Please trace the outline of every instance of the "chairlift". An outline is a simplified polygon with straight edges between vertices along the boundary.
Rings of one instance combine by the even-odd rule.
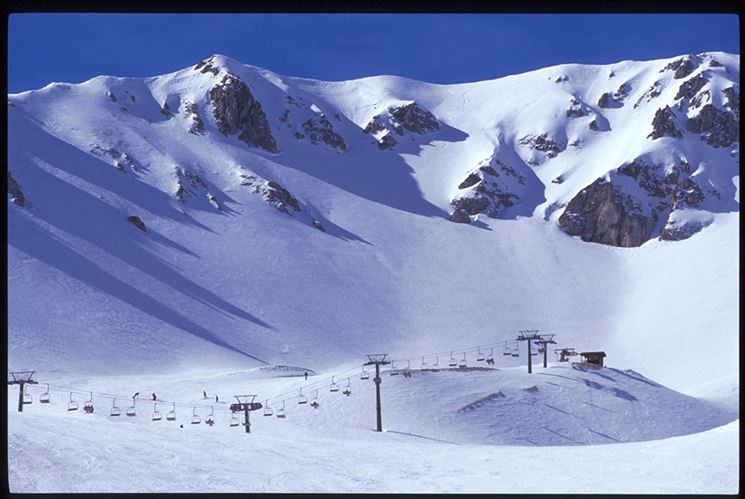
[[[302,394],[302,388],[300,388],[299,395],[298,404],[300,405],[309,403],[307,397]]]
[[[487,363],[492,364],[494,363],[494,356],[493,347],[490,347],[490,353],[486,358]]]
[[[229,423],[230,427],[235,427],[240,425],[240,421],[239,420],[236,416],[234,411],[231,411],[231,417]]]
[[[408,367],[404,368],[403,375],[408,378],[411,377],[410,365],[410,361],[408,359],[407,361],[407,366]]]
[[[425,356],[422,356],[421,364],[421,368],[422,370],[426,370],[429,367],[425,360]]]
[[[39,397],[39,402],[42,403],[50,403],[51,397],[49,390],[49,384],[46,384],[47,387],[45,392]]]
[[[173,402],[172,408],[173,409],[166,414],[166,419],[169,421],[174,421],[176,420],[175,403],[176,402]]]
[[[512,354],[512,350],[508,345],[506,341],[505,341],[503,353],[504,356],[511,356]]]
[[[213,426],[214,424],[214,406],[211,406],[211,410],[210,414],[206,417],[205,422],[206,425]]]
[[[314,396],[309,405],[315,409],[316,409],[319,407],[318,396],[318,390],[315,390],[314,392]]]
[[[431,365],[430,370],[434,372],[438,372],[439,370],[439,356],[436,356],[436,358],[435,362]]]
[[[114,398],[112,403],[112,407],[109,415],[113,417],[120,416],[121,412],[121,409],[117,406],[116,405],[116,399]]]
[[[398,375],[400,374],[399,370],[395,367],[395,364],[393,360],[391,362],[391,370],[390,375],[393,376]]]
[[[132,406],[127,408],[126,413],[127,416],[132,417],[136,416],[136,411],[135,407],[136,403],[136,397],[133,397],[133,404]]]
[[[451,352],[451,356],[449,362],[449,367],[455,367],[458,365],[458,361],[453,357],[453,352]]]
[[[278,410],[276,415],[278,419],[279,418],[283,419],[286,417],[285,412],[285,402],[283,399],[282,403],[282,407],[279,409]]]
[[[351,395],[351,382],[350,378],[347,378],[347,384],[342,392],[344,395],[349,396]]]
[[[32,396],[30,394],[26,393],[27,388],[25,384],[23,386],[23,394],[22,403],[25,405],[32,404],[33,400]]]
[[[369,372],[365,370],[364,366],[363,364],[362,371],[360,377],[360,379],[365,380],[369,379]]]
[[[330,392],[337,392],[339,391],[339,387],[337,383],[334,382],[334,380],[335,376],[332,376],[332,382],[330,386]]]
[[[152,421],[158,421],[162,420],[162,416],[160,412],[157,409],[157,402],[155,402],[154,405],[154,409],[152,415]]]
[[[90,396],[89,400],[85,402],[83,409],[85,414],[92,414],[94,411],[94,407],[92,401],[93,399],[92,392],[90,392]]]
[[[485,355],[480,351],[480,347],[479,346],[477,353],[476,361],[479,362],[484,361],[485,359]]]
[[[270,407],[268,403],[268,398],[265,402],[264,412],[263,415],[266,416],[271,416],[273,415],[273,411],[271,407]]]
[[[459,368],[463,368],[467,367],[466,354],[467,353],[463,352],[463,357],[460,361],[458,365]]]
[[[519,357],[519,350],[517,342],[516,342],[511,354],[512,357]]]
[[[200,416],[196,414],[196,407],[194,407],[193,410],[193,415],[191,419],[191,424],[200,424],[201,422],[201,418]]]
[[[78,405],[76,401],[72,398],[73,393],[71,391],[70,394],[70,400],[68,404],[68,411],[74,411],[78,410]]]

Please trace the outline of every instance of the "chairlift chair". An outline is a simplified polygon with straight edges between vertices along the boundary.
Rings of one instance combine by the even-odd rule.
[[[206,425],[213,426],[214,424],[214,408],[215,407],[211,406],[211,410],[210,414],[206,417],[205,422]]]
[[[403,373],[405,377],[409,377],[411,376],[410,367],[410,362],[411,361],[407,360],[407,367],[405,368],[404,369]]]
[[[39,402],[42,403],[50,403],[51,399],[51,396],[49,390],[49,384],[46,384],[47,388],[45,392],[39,397]]]
[[[332,376],[332,382],[330,386],[330,392],[337,392],[339,391],[339,387],[337,383],[334,382],[334,380],[335,376]]]
[[[78,410],[78,405],[76,401],[72,398],[73,393],[71,391],[70,394],[70,400],[68,404],[68,411],[74,411]]]
[[[486,357],[486,361],[491,364],[493,364],[494,360],[494,356],[493,347],[490,347],[490,354]]]
[[[480,350],[480,346],[478,349],[476,360],[478,362],[484,361],[485,360],[485,356]]]
[[[25,405],[32,404],[33,400],[32,396],[30,394],[26,393],[27,387],[24,383],[23,387],[24,391],[22,402]]]
[[[463,357],[460,361],[458,365],[459,368],[463,368],[467,367],[466,354],[467,353],[463,352]]]
[[[309,403],[307,397],[302,394],[302,388],[300,388],[299,395],[298,404],[301,405]]]
[[[422,356],[421,364],[421,368],[422,370],[426,370],[429,366],[426,362],[425,360],[425,356]]]
[[[395,365],[394,361],[391,361],[391,368],[390,375],[393,376],[398,375],[400,374],[399,370],[395,367]]]
[[[94,409],[92,401],[93,399],[92,392],[90,392],[90,397],[88,401],[84,404],[84,413],[88,414],[92,414],[94,411]]]
[[[240,422],[238,418],[236,417],[235,412],[231,411],[231,417],[229,423],[230,427],[235,427],[240,425]]]
[[[512,354],[512,350],[508,345],[506,341],[505,341],[503,353],[504,356],[511,356]]]
[[[136,411],[135,407],[136,403],[136,397],[133,397],[133,405],[130,407],[128,407],[125,414],[130,417],[132,417],[136,416]]]
[[[515,343],[515,345],[513,348],[511,355],[513,357],[519,357],[519,351],[517,343]]]
[[[351,382],[350,378],[347,378],[347,384],[342,392],[344,395],[349,396],[351,395]]]
[[[196,414],[196,407],[194,407],[193,410],[193,415],[191,419],[191,424],[200,424],[201,422],[201,418],[200,416]]]
[[[438,372],[439,370],[439,356],[436,356],[435,362],[432,364],[430,370],[434,372]]]
[[[363,364],[362,371],[360,377],[360,379],[365,380],[369,379],[369,372],[365,370],[364,366]]]
[[[265,402],[264,412],[263,415],[266,416],[271,416],[273,415],[273,411],[271,407],[270,407],[268,403],[268,398]]]
[[[166,414],[166,419],[169,421],[174,421],[176,420],[175,403],[174,401],[172,407],[172,408],[173,409]]]
[[[116,405],[116,399],[114,398],[112,403],[112,407],[110,412],[110,416],[114,417],[122,415],[121,414],[121,409],[117,406]]]
[[[157,409],[157,402],[155,402],[154,405],[154,409],[152,415],[152,421],[158,421],[162,420],[162,416],[160,412]]]
[[[285,412],[285,401],[282,401],[282,407],[279,409],[278,410],[276,415],[278,419],[279,418],[283,419],[286,417]]]
[[[314,392],[314,396],[309,405],[315,409],[316,409],[319,407],[318,396],[318,390],[315,390]]]
[[[458,365],[458,361],[453,357],[453,352],[451,352],[451,356],[449,362],[449,367],[455,367]]]

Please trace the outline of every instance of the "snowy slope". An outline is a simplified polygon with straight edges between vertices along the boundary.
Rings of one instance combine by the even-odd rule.
[[[109,417],[110,400],[94,396],[95,413],[66,412],[68,394],[53,386],[51,404],[28,404],[22,414],[9,410],[11,432],[9,440],[11,488],[12,492],[109,491],[188,492],[264,491],[375,492],[660,492],[731,493],[737,489],[737,411],[676,393],[628,369],[581,370],[557,363],[530,375],[523,369],[413,370],[411,379],[383,374],[383,434],[370,431],[374,426],[374,384],[350,377],[351,396],[320,390],[318,409],[286,399],[286,419],[262,416],[262,411],[252,412],[250,436],[239,426],[230,428],[226,402],[202,401],[201,391],[244,391],[247,386],[263,396],[305,387],[308,394],[328,379],[271,378],[259,370],[187,377],[165,376],[73,380],[100,390],[157,389],[159,398],[193,402],[202,419],[214,408],[216,426],[191,425],[192,407],[176,407],[176,421],[150,421],[153,403],[139,400],[136,418]],[[540,479],[524,469],[526,462],[542,462]],[[36,385],[29,390],[35,401],[46,388]],[[82,403],[89,395],[75,392],[72,397]],[[172,407],[166,401],[157,405],[163,414]],[[26,473],[30,466],[45,473]],[[9,389],[9,400],[14,400],[15,390]],[[129,403],[120,399],[117,404],[125,408]],[[270,399],[275,411],[281,406]]]
[[[176,73],[145,79],[99,77],[78,85],[53,83],[42,89],[9,96],[9,171],[27,199],[23,207],[9,202],[9,360],[11,368],[44,366],[48,371],[110,373],[185,371],[206,367],[282,364],[327,369],[375,350],[402,356],[500,342],[529,327],[557,334],[561,343],[582,350],[607,349],[611,365],[635,369],[679,390],[735,373],[739,220],[738,147],[713,147],[688,130],[683,139],[647,137],[659,107],[684,103],[676,118],[682,130],[687,103],[675,98],[682,84],[706,72],[706,84],[698,90],[722,108],[724,88],[739,87],[739,57],[725,53],[691,55],[696,67],[682,79],[670,66],[684,57],[645,62],[629,61],[602,66],[563,65],[492,81],[455,85],[435,85],[387,75],[335,83],[286,77],[217,55]],[[639,248],[618,248],[569,238],[556,223],[566,203],[599,178],[625,179],[613,171],[636,159],[662,167],[688,162],[704,194],[704,203],[674,219],[703,219],[708,226],[684,241],[649,241]],[[515,190],[511,206],[498,206],[498,219],[479,214],[469,225],[450,222],[454,199],[479,193],[457,187],[482,165],[506,165],[515,172],[490,185]],[[216,117],[214,104],[220,97],[230,109],[230,94],[215,92],[230,74],[245,84],[256,107],[237,109],[243,120]],[[415,102],[421,119],[436,119],[436,128],[407,123],[399,111]],[[701,354],[709,341],[723,347],[726,357]],[[385,129],[372,134],[363,131],[377,115]],[[125,219],[138,215],[148,228],[143,233]],[[381,150],[380,134],[393,136],[396,145]],[[601,95],[616,92],[610,104],[600,107]],[[687,366],[694,361],[702,368],[695,374]],[[658,362],[661,347],[668,363]]]

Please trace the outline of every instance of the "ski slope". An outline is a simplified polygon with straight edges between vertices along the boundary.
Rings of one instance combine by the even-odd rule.
[[[80,84],[51,83],[45,88],[8,96],[8,170],[24,191],[25,207],[8,200],[8,370],[36,370],[40,384],[29,389],[35,400],[49,382],[54,399],[48,406],[35,403],[16,414],[16,387],[8,390],[10,487],[12,492],[478,492],[733,493],[738,490],[739,378],[739,144],[715,149],[690,132],[681,140],[648,138],[656,110],[674,102],[681,83],[667,67],[681,57],[600,65],[563,65],[485,82],[441,86],[388,75],[335,83],[287,77],[216,55],[207,60],[217,73],[191,68],[150,78],[98,77]],[[700,209],[677,209],[673,218],[706,224],[701,231],[681,241],[650,240],[635,249],[588,243],[563,233],[557,221],[565,204],[587,186],[636,158],[666,167],[686,161],[708,194]],[[459,186],[479,165],[499,160],[523,176],[519,201],[492,219],[480,213],[466,225],[448,220]],[[228,73],[238,76],[261,105],[278,152],[247,145],[234,134],[222,134],[212,111],[211,89]],[[71,392],[82,405],[89,391],[130,397],[136,391],[179,403],[179,418],[211,410],[201,391],[220,395],[214,428],[149,421],[152,403],[142,400],[137,418],[108,418],[111,400],[97,396],[94,415],[64,411]],[[605,369],[585,372],[556,362],[526,374],[526,357],[501,356],[500,346],[526,328],[556,335],[557,346],[608,352]],[[389,108],[415,102],[434,115],[440,128],[426,133],[388,132],[398,143],[387,151],[363,128]],[[383,375],[384,434],[374,433],[373,383],[358,378],[366,354],[382,352],[415,370],[413,377]],[[689,78],[707,72],[706,87],[717,105],[722,90],[739,84],[739,55],[712,52],[698,55],[701,64]],[[276,409],[285,400],[288,419],[254,417],[251,436],[228,426],[230,397],[248,391]],[[294,197],[300,210],[283,212],[259,191],[274,181]],[[431,364],[437,351],[441,365],[468,350],[468,370],[419,371],[422,355]],[[323,128],[326,119],[345,147],[313,139],[307,122]],[[473,348],[495,344],[495,369],[478,369]],[[524,138],[544,134],[556,142],[556,154],[525,146]],[[622,105],[599,108],[598,98],[628,83]],[[320,408],[297,406],[297,391],[319,389]],[[328,392],[331,375],[343,386],[350,379],[352,396]],[[588,115],[567,115],[578,98]],[[145,223],[144,232],[126,220],[134,214]]]

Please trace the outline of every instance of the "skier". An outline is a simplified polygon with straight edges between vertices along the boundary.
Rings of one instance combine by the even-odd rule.
[[[216,393],[215,399],[216,403],[219,402],[219,397]]]
[[[305,380],[307,380],[308,374],[306,371],[304,374]]]
[[[203,390],[203,398],[206,399],[207,399],[206,391]]]
[[[154,401],[158,400],[157,399],[156,393],[153,393],[152,396],[152,400]]]

